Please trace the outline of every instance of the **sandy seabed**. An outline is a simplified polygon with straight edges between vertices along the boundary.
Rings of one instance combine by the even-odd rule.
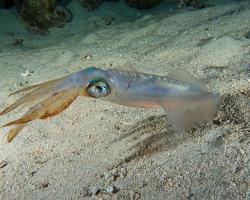
[[[250,99],[250,1],[210,1],[214,6],[199,10],[175,10],[174,3],[167,3],[157,8],[147,11],[139,11],[120,4],[106,3],[94,12],[86,12],[74,1],[68,6],[74,14],[73,21],[62,28],[51,29],[49,34],[44,36],[32,35],[27,32],[14,10],[0,10],[0,107],[4,108],[19,97],[14,96],[8,97],[8,94],[21,88],[75,72],[88,66],[97,66],[105,69],[113,67],[123,69],[132,64],[136,70],[152,74],[165,75],[174,69],[185,69],[204,82],[209,89],[220,93],[222,101],[219,113],[212,122],[203,125],[195,130],[180,137],[173,132],[163,110],[129,108],[93,99],[79,97],[66,111],[55,117],[45,120],[37,120],[31,123],[9,144],[5,142],[5,134],[10,129],[0,128],[0,162],[6,162],[7,165],[0,168],[0,200],[27,199],[142,199],[250,199],[250,148],[249,143],[250,127],[249,123]],[[0,125],[20,116],[22,110],[18,109],[0,118]],[[111,25],[106,25],[107,15],[114,18]],[[23,39],[23,45],[17,45],[16,39]]]

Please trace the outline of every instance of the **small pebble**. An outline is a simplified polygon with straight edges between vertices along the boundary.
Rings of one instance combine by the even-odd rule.
[[[136,200],[140,199],[141,195],[140,193],[132,190],[133,191],[130,191],[129,195],[130,199]]]
[[[166,187],[169,188],[174,186],[174,183],[172,179],[171,178],[167,180],[166,183]]]
[[[49,182],[44,182],[40,183],[36,185],[38,189],[44,189],[48,187],[49,186]]]
[[[15,46],[22,46],[24,41],[24,39],[20,38],[16,38],[13,44]]]
[[[92,59],[92,55],[86,55],[83,57],[87,60],[88,60]]]
[[[26,72],[21,73],[20,72],[21,76],[26,77],[31,76],[33,73],[33,71],[29,70],[24,71]]]
[[[114,20],[114,18],[110,16],[105,16],[107,17],[103,17],[103,18],[105,25],[111,25]]]
[[[41,184],[42,189],[43,188],[47,188],[49,184],[49,182],[45,182]]]
[[[16,82],[15,85],[17,87],[23,87],[29,83],[30,82],[26,81],[24,82]]]
[[[127,174],[127,171],[123,168],[121,168],[120,173],[121,178],[125,178]]]
[[[112,170],[112,175],[117,176],[119,176],[119,170],[116,168]]]
[[[86,197],[91,196],[91,194],[89,190],[87,189],[89,188],[84,187],[86,188],[83,188],[82,192],[81,190],[81,197]]]
[[[2,160],[0,162],[0,168],[5,168],[3,167],[7,166],[8,163],[6,161]]]
[[[89,190],[92,195],[93,196],[97,195],[100,191],[100,188],[98,187],[91,187],[93,188],[89,188],[91,189]]]
[[[114,186],[110,186],[106,188],[106,192],[111,193],[115,193],[116,192],[116,188]]]

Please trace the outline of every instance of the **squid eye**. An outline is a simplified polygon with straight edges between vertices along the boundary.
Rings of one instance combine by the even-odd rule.
[[[101,81],[97,81],[97,82],[90,83],[86,90],[87,92],[91,97],[98,98],[104,97],[110,94],[111,90],[110,86],[106,83]]]

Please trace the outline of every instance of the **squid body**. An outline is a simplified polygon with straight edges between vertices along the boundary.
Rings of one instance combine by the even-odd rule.
[[[64,110],[79,96],[84,96],[93,98],[97,98],[126,106],[148,108],[163,108],[165,111],[174,128],[178,132],[184,132],[189,129],[197,126],[201,123],[210,121],[214,116],[218,110],[219,106],[219,95],[208,91],[203,84],[193,77],[189,72],[177,70],[170,73],[166,76],[160,76],[131,71],[124,71],[111,69],[107,70],[103,70],[95,67],[89,67],[85,69],[64,77],[22,89],[10,95],[22,92],[26,94],[1,112],[0,115],[4,115],[21,105],[34,105],[22,117],[6,124],[3,126],[15,126],[8,132],[7,141],[11,142],[13,139],[25,126],[29,122],[36,119],[44,119],[56,115]]]

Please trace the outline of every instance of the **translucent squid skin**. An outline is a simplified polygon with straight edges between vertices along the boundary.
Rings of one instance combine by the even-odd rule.
[[[131,106],[147,108],[157,108],[162,106],[158,103],[162,100],[175,101],[179,99],[186,96],[190,97],[199,96],[204,93],[199,87],[181,81],[170,79],[166,77],[134,72],[122,71],[113,70],[109,70],[106,72],[110,74],[110,82],[114,84],[113,87],[113,94],[104,98],[109,101],[126,106]]]
[[[149,108],[163,108],[165,111],[174,128],[178,132],[183,132],[202,123],[211,120],[218,110],[219,104],[219,95],[209,92],[202,84],[186,71],[176,71],[172,72],[166,76],[160,76],[142,73],[134,71],[104,70],[94,67],[88,67],[88,68],[64,77],[22,89],[10,95],[16,94],[24,91],[26,94],[1,112],[0,115],[3,115],[23,104],[26,105],[33,103],[33,106],[20,118],[4,125],[5,126],[16,125],[9,132],[6,139],[10,143],[13,139],[25,126],[29,122],[36,119],[44,119],[56,115],[64,110],[79,96],[84,96],[93,98],[97,98],[126,106]]]

